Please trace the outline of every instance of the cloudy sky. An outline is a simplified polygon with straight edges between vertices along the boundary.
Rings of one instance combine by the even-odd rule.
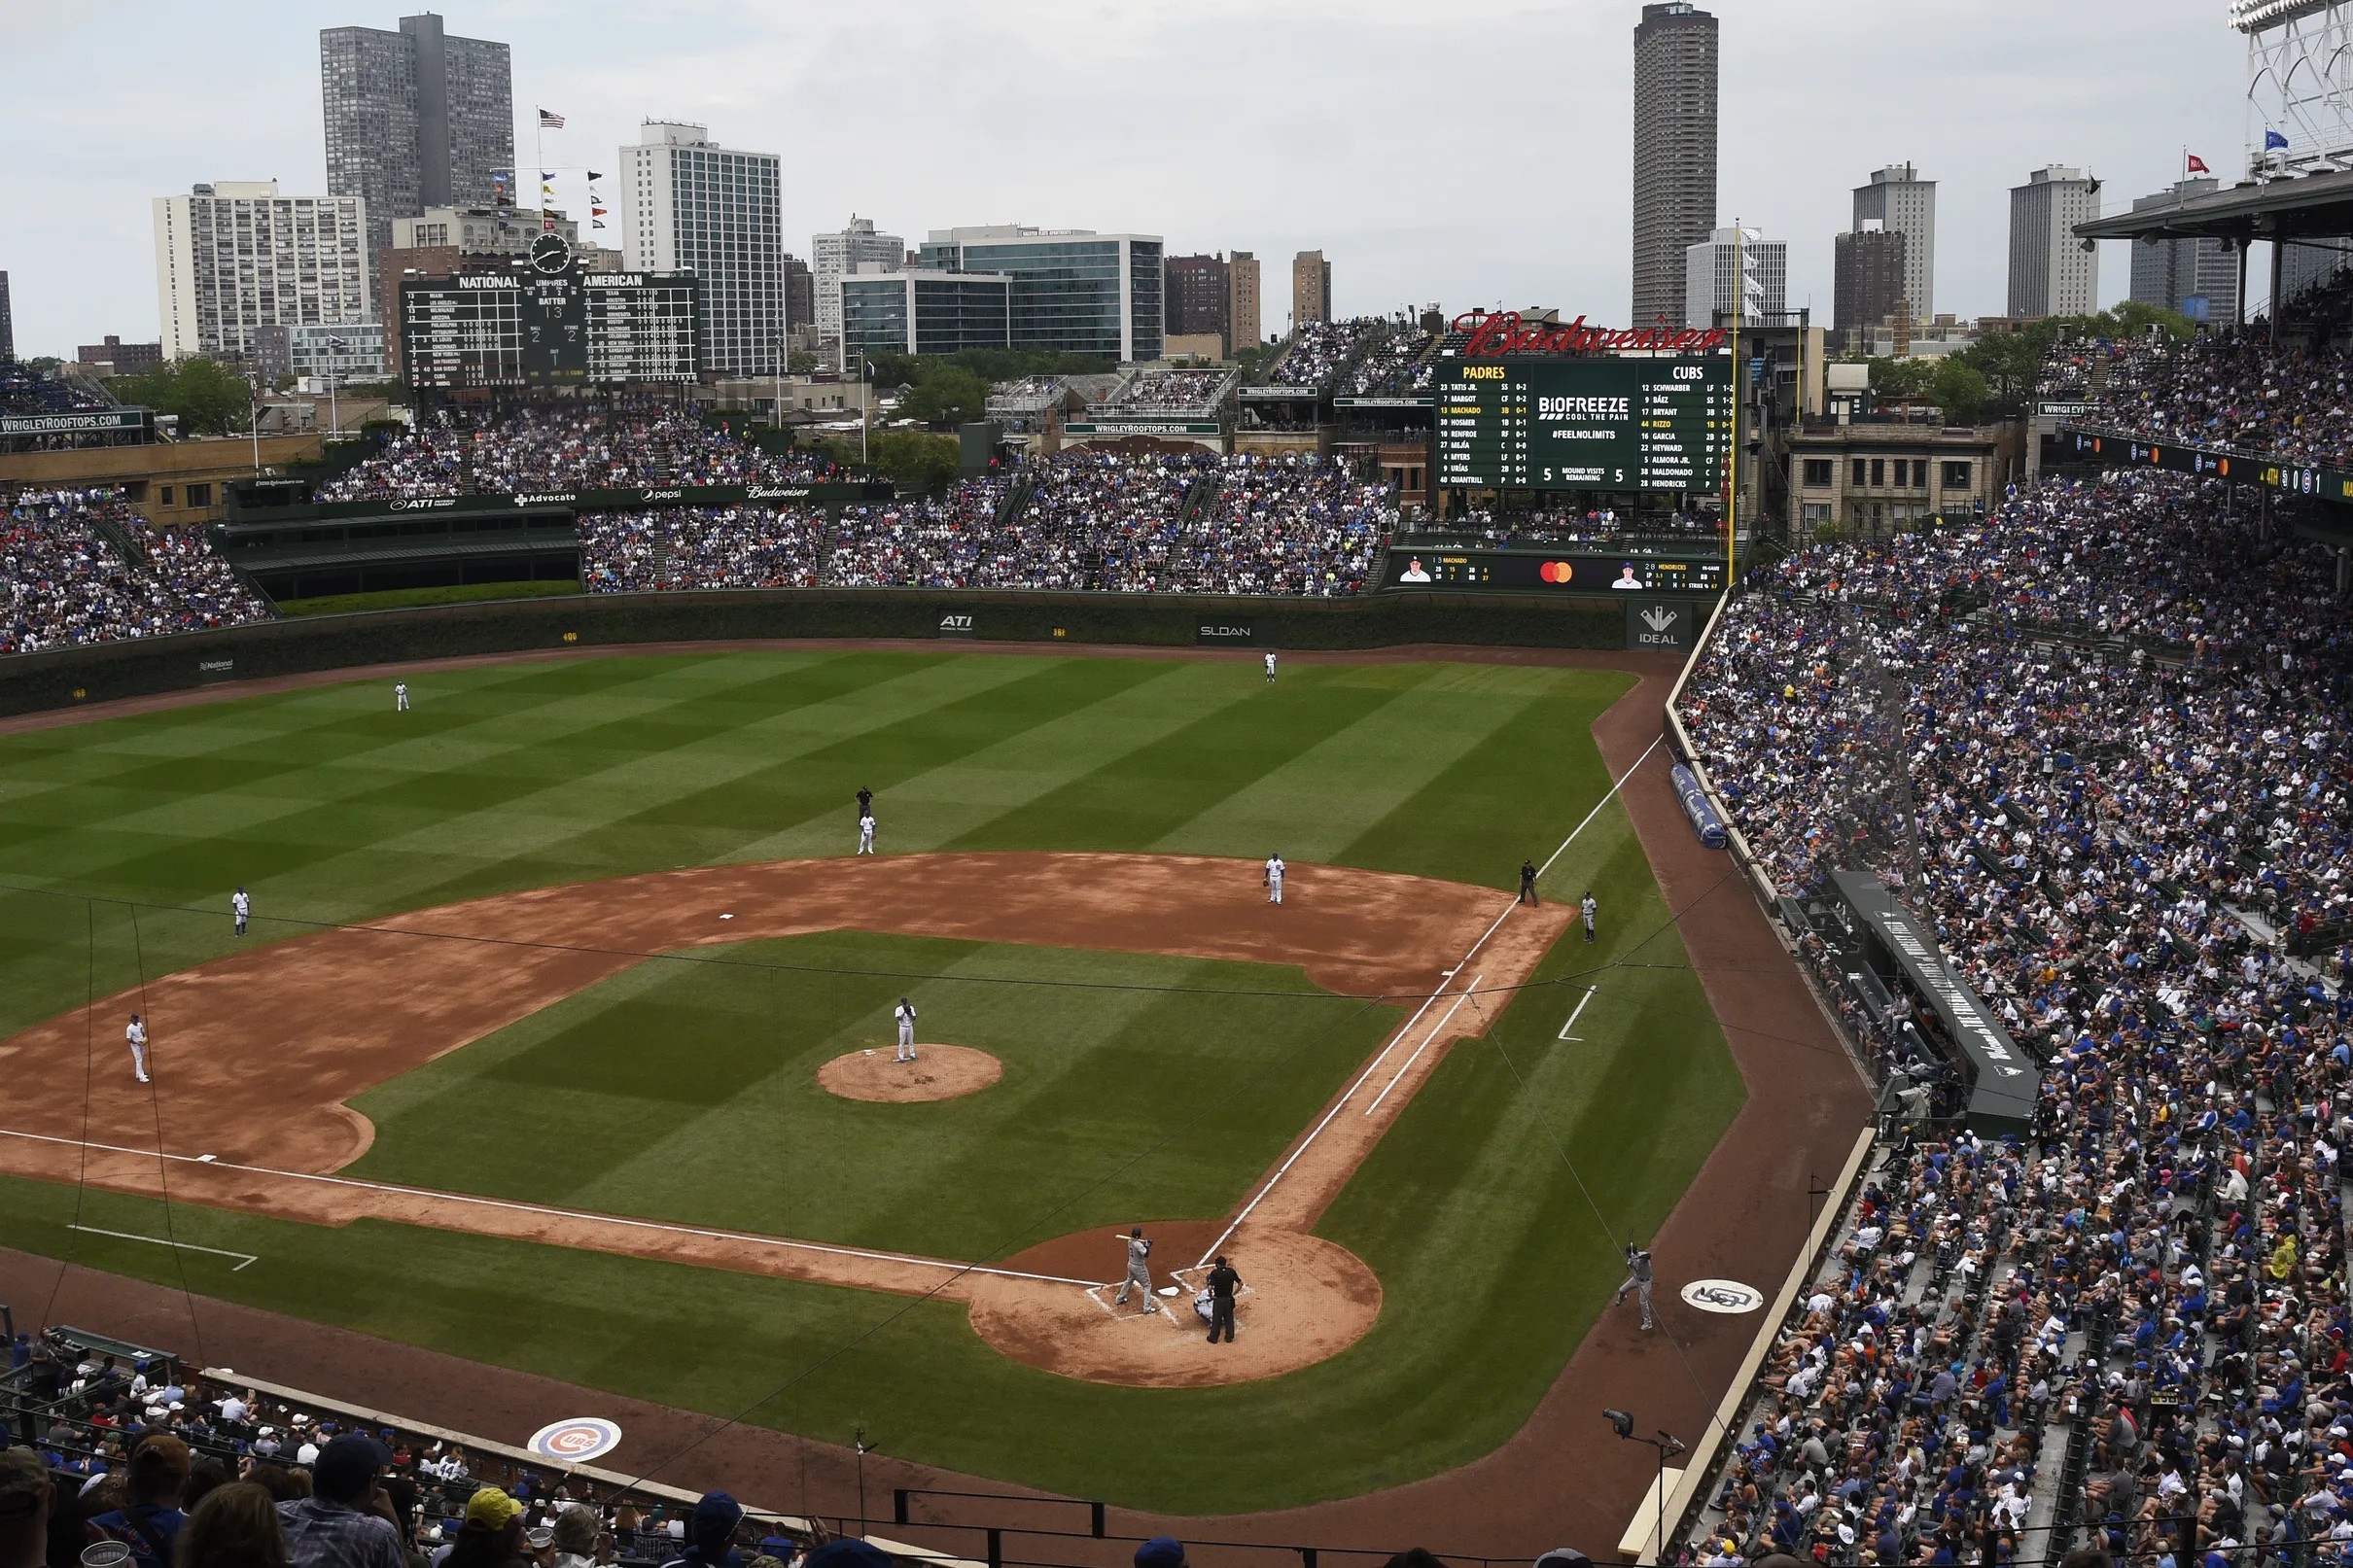
[[[1543,302],[1615,323],[1628,313],[1632,34],[1639,0],[1568,0],[1539,7],[1488,0],[444,0],[449,31],[511,44],[521,157],[536,105],[569,117],[545,146],[549,166],[606,169],[645,117],[702,120],[724,144],[784,155],[787,243],[805,258],[808,234],[859,213],[912,240],[931,227],[988,222],[1162,233],[1173,254],[1243,248],[1279,261],[1318,246],[1332,259],[1338,311]],[[2089,166],[2111,211],[2177,177],[2185,144],[2227,177],[2243,164],[2245,52],[2219,0],[1712,0],[1723,29],[1720,210],[1791,244],[1790,302],[1830,312],[1832,235],[1848,224],[1851,188],[1880,164],[1910,159],[1940,183],[1936,307],[1973,317],[2004,309],[2008,188],[2051,161]],[[288,194],[325,193],[316,30],[330,24],[396,25],[398,0],[370,12],[349,1],[0,0],[9,85],[0,101],[0,267],[11,274],[18,354],[65,354],[107,331],[148,341],[158,334],[150,199],[205,180],[276,178]],[[2125,294],[2129,258],[2110,245],[2100,264],[2103,300]],[[1268,328],[1280,329],[1288,281],[1269,271]]]

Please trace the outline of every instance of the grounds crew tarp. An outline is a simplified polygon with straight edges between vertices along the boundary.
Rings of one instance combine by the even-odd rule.
[[[1894,900],[1878,878],[1855,871],[1837,871],[1831,878],[1874,941],[1934,1011],[1948,1035],[1963,1050],[1970,1090],[1966,1119],[1971,1129],[1990,1135],[2028,1131],[2039,1093],[2039,1069],[1948,959],[1932,930]]]

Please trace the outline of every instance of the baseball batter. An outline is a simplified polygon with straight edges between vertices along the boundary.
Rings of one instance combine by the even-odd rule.
[[[1268,902],[1279,905],[1283,903],[1284,863],[1279,854],[1270,854],[1265,864],[1263,880],[1268,891]]]
[[[1613,1307],[1621,1304],[1630,1291],[1637,1292],[1641,1312],[1641,1329],[1646,1332],[1654,1329],[1653,1307],[1653,1267],[1651,1254],[1630,1239],[1624,1249],[1630,1273],[1613,1296]]]
[[[138,1013],[133,1013],[125,1029],[125,1038],[134,1062],[134,1069],[137,1082],[144,1084],[151,1082],[147,1067],[148,1031]]]
[[[871,812],[862,813],[859,820],[859,843],[856,854],[870,855],[875,854],[874,843],[875,821]]]
[[[404,681],[396,681],[396,712],[408,712],[411,708],[407,684]]]
[[[240,937],[247,933],[251,905],[250,897],[240,884],[232,895],[232,912],[234,920],[234,934]]]
[[[895,1010],[897,1045],[895,1060],[901,1063],[910,1063],[917,1060],[915,1045],[915,1024],[917,1013],[908,997],[902,996],[898,1001]]]
[[[1127,1258],[1126,1274],[1116,1298],[1116,1305],[1126,1306],[1131,1290],[1141,1291],[1143,1309],[1147,1312],[1159,1311],[1151,1283],[1148,1258],[1154,1243],[1143,1236],[1141,1227],[1133,1227],[1126,1239]]]

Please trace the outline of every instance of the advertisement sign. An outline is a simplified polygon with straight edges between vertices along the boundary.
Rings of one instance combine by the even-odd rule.
[[[1243,621],[1203,621],[1197,625],[1197,642],[1206,645],[1250,645],[1254,640],[1254,623]]]
[[[974,619],[972,613],[949,611],[942,614],[937,627],[937,637],[944,639],[971,639],[975,636]]]
[[[1527,549],[1470,549],[1399,545],[1387,550],[1382,590],[1436,589],[1532,592],[1716,594],[1724,587],[1725,564],[1720,555],[1666,556],[1571,553]]]
[[[1688,600],[1642,600],[1628,603],[1627,647],[1632,650],[1684,654],[1691,651],[1699,630],[1703,607]]]

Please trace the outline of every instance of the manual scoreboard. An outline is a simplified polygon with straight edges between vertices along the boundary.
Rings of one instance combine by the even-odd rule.
[[[569,267],[553,275],[525,270],[402,283],[401,357],[407,384],[424,389],[579,383],[618,384],[695,380],[698,371],[697,281],[691,273],[590,272]]]
[[[1734,411],[1729,361],[1720,357],[1633,359],[1454,359],[1440,362],[1435,381],[1436,479],[1441,488],[1710,492],[1722,489],[1733,441]]]

